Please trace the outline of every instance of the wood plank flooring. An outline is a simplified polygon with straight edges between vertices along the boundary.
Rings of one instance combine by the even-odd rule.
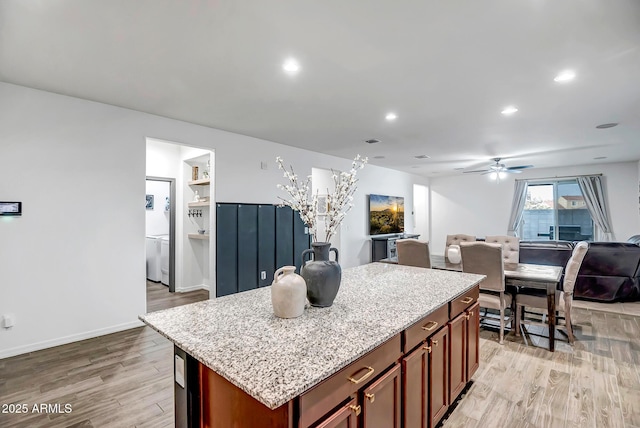
[[[481,330],[481,365],[463,399],[443,423],[443,427],[615,427],[640,428],[640,318],[630,315],[608,313],[576,308],[573,315],[577,341],[574,347],[558,341],[555,353],[550,353],[543,347],[525,346],[522,339],[509,334],[504,345],[497,344],[497,332]],[[147,326],[80,342],[0,360],[0,405],[26,403],[29,408],[26,414],[0,414],[0,427],[173,427],[173,411],[172,344]],[[42,403],[71,405],[71,413],[34,413],[31,406]]]

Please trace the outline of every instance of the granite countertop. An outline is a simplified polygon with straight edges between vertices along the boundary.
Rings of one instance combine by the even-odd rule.
[[[274,409],[296,397],[413,324],[442,305],[467,291],[482,280],[485,276],[379,263],[373,263],[343,270],[341,286],[333,305],[328,308],[307,308],[301,317],[293,319],[281,319],[274,316],[271,304],[270,286],[224,297],[142,315],[140,319],[192,356],[268,407]]]

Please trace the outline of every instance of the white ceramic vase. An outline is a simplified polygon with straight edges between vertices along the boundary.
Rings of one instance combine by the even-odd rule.
[[[457,245],[450,245],[447,251],[447,257],[450,263],[457,264],[461,263],[461,256],[460,247]]]
[[[274,275],[274,280],[271,286],[271,296],[274,313],[277,317],[284,318],[296,318],[303,314],[306,302],[307,290],[305,280],[299,275],[295,273],[296,266],[285,266],[278,269]]]

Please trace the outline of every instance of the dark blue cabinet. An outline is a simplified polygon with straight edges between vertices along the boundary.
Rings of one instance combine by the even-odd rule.
[[[298,214],[288,207],[281,207],[273,205],[253,204],[217,203],[216,232],[216,280],[218,297],[272,284],[275,269],[287,265],[295,265],[299,271],[301,264],[301,252],[310,247],[311,238]]]

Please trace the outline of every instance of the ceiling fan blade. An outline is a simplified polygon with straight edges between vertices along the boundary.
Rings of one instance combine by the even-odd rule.
[[[507,169],[501,172],[503,172],[513,174],[519,174],[523,171],[519,170]]]
[[[477,170],[467,171],[463,171],[463,173],[475,173],[488,172],[492,172],[489,170],[483,169],[485,170]]]
[[[532,165],[522,165],[520,166],[508,167],[507,170],[519,170],[528,168],[532,168],[534,166]]]

